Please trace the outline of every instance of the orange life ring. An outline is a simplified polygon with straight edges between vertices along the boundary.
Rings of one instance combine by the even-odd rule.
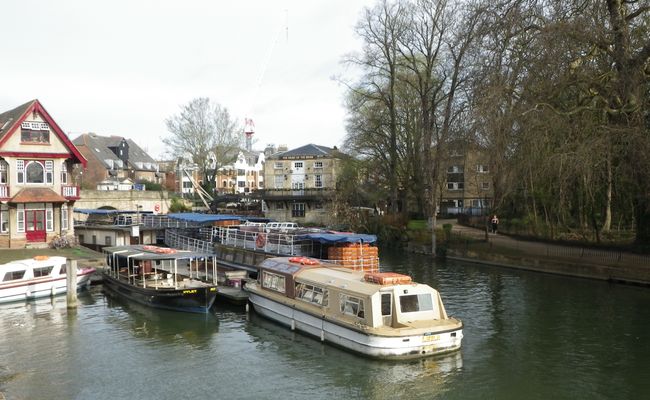
[[[266,235],[263,233],[258,233],[256,240],[256,245],[258,248],[262,248],[265,246],[266,242]]]
[[[318,265],[320,261],[311,258],[305,257],[293,257],[289,258],[289,261],[293,263],[298,263],[302,265]]]
[[[143,250],[151,251],[150,250],[156,251],[159,248],[156,246],[148,245],[144,245],[143,248]]]
[[[33,257],[33,259],[37,261],[41,261],[49,259],[49,256],[43,255],[38,255]]]

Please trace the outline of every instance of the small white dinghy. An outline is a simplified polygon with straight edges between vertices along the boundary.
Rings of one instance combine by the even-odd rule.
[[[58,256],[51,257],[43,256],[37,256],[32,259],[18,260],[5,264],[0,265],[0,303],[4,303],[34,299],[62,294],[67,292],[66,279],[66,258]],[[94,268],[77,268],[77,289],[90,286],[90,277],[95,270]]]

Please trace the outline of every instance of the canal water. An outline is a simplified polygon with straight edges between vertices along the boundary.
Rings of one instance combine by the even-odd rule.
[[[211,315],[197,315],[153,310],[106,296],[98,286],[80,295],[78,311],[68,313],[64,297],[0,306],[0,391],[8,400],[41,399],[334,399],[637,399],[650,397],[650,289],[453,262],[439,263],[414,255],[383,255],[383,266],[413,276],[416,281],[429,283],[441,291],[448,313],[462,319],[465,325],[462,350],[454,355],[406,362],[376,361],[357,356],[295,333],[240,308],[217,305]]]

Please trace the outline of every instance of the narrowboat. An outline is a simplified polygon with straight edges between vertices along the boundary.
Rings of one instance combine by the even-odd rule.
[[[131,301],[155,308],[187,312],[207,313],[212,306],[217,295],[217,281],[216,261],[212,254],[187,251],[148,245],[104,247],[107,267],[103,271],[103,287]]]
[[[67,292],[66,271],[66,258],[58,256],[51,257],[45,256],[37,256],[31,259],[19,260],[0,265],[0,303],[28,300],[62,294]],[[77,289],[87,288],[90,284],[90,277],[96,271],[92,268],[81,268],[77,267]]]
[[[259,266],[258,281],[249,281],[245,287],[249,294],[249,302],[258,314],[298,331],[317,337],[321,340],[369,357],[383,359],[398,359],[419,358],[452,352],[460,349],[463,336],[461,321],[447,315],[439,292],[427,285],[413,282],[409,276],[395,273],[359,271],[306,257],[279,257],[265,259]]]

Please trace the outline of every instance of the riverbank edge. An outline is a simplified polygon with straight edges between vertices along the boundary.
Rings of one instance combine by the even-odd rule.
[[[650,278],[648,271],[638,268],[616,267],[603,265],[585,264],[580,264],[568,262],[548,261],[535,258],[520,258],[512,259],[502,255],[498,255],[499,260],[488,259],[479,257],[469,257],[465,255],[455,254],[454,249],[449,249],[446,259],[503,268],[522,270],[578,278],[597,280],[646,287],[650,287]]]

